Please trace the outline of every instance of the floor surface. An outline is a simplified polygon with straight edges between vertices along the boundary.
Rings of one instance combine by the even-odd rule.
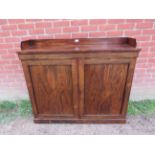
[[[3,124],[0,124],[0,133],[1,135],[6,134],[12,135],[13,134],[20,135],[18,134],[27,135],[79,135],[114,135],[119,134],[123,135],[130,134],[155,134],[155,115],[150,115],[152,116],[128,116],[126,124],[59,124],[53,123],[55,124],[37,124],[33,123],[33,118],[22,119],[20,118],[12,122]]]

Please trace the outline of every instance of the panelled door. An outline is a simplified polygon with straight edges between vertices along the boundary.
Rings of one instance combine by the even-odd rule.
[[[126,59],[88,58],[78,59],[79,58],[72,59],[50,60],[35,60],[33,61],[29,60],[24,62],[23,65],[26,78],[30,92],[30,96],[33,103],[34,102],[33,106],[34,114],[41,117],[51,117],[60,119],[65,117],[71,119],[85,118],[92,119],[101,119],[107,117],[111,118],[122,115],[122,111],[124,104],[125,89],[126,85],[127,77],[130,61]]]
[[[82,119],[82,117],[95,118],[112,117],[120,116],[122,112],[123,102],[123,97],[124,95],[127,76],[128,69],[129,65],[129,60],[113,59],[102,59],[99,58],[93,59],[90,58],[88,59],[79,60],[79,79],[80,105],[80,114]]]
[[[33,88],[33,94],[29,94],[33,99],[35,103],[36,115],[46,117],[59,117],[65,118],[63,117],[76,118],[78,115],[78,107],[77,88],[78,90],[77,83],[77,65],[76,60],[66,59],[64,60],[41,60],[30,61],[26,62],[28,63],[27,67],[23,67],[25,68],[25,72],[29,72],[29,77],[27,77],[27,82],[32,84],[28,86]]]

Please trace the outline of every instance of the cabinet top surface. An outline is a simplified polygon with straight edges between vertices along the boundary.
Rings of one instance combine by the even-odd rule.
[[[31,53],[42,52],[40,53],[48,52],[52,53],[63,52],[63,53],[70,52],[91,52],[95,51],[106,52],[127,52],[125,51],[132,52],[138,52],[141,50],[138,48],[136,48],[136,39],[132,38],[124,37],[118,37],[116,38],[90,38],[70,39],[46,39],[34,40],[30,40],[22,41],[21,44],[21,51],[18,53]]]

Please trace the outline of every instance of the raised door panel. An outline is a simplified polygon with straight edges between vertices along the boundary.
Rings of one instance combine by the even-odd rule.
[[[114,60],[110,63],[108,63],[105,61],[101,59],[97,60],[86,60],[81,61],[80,66],[80,88],[81,92],[80,97],[81,95],[80,102],[80,108],[81,116],[97,116],[101,117],[110,116],[117,116],[121,115],[122,110],[123,106],[123,99],[125,88],[127,78],[128,66],[129,64],[126,62],[122,62]]]
[[[62,62],[58,60],[59,61],[54,61],[50,62],[46,61],[41,62],[41,61],[34,63],[33,61],[31,65],[29,65],[29,70],[32,84],[37,112],[38,116],[59,117],[76,117],[77,115],[77,107],[78,109],[77,102],[77,80],[76,63],[75,61],[67,60]]]

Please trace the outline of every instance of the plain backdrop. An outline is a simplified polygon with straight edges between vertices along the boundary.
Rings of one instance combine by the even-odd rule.
[[[70,155],[72,154],[77,155],[82,154],[88,155],[113,154],[113,155],[120,154],[135,154],[140,155],[147,154],[149,155],[154,154],[155,136],[0,136],[0,154],[5,155],[9,154],[10,155],[22,155],[26,155],[30,154],[37,155],[50,155],[65,154]],[[154,0],[114,0],[23,0],[0,0],[0,18],[41,18],[64,19],[69,18],[73,19],[96,18],[117,18],[132,19],[147,18],[155,18]]]

